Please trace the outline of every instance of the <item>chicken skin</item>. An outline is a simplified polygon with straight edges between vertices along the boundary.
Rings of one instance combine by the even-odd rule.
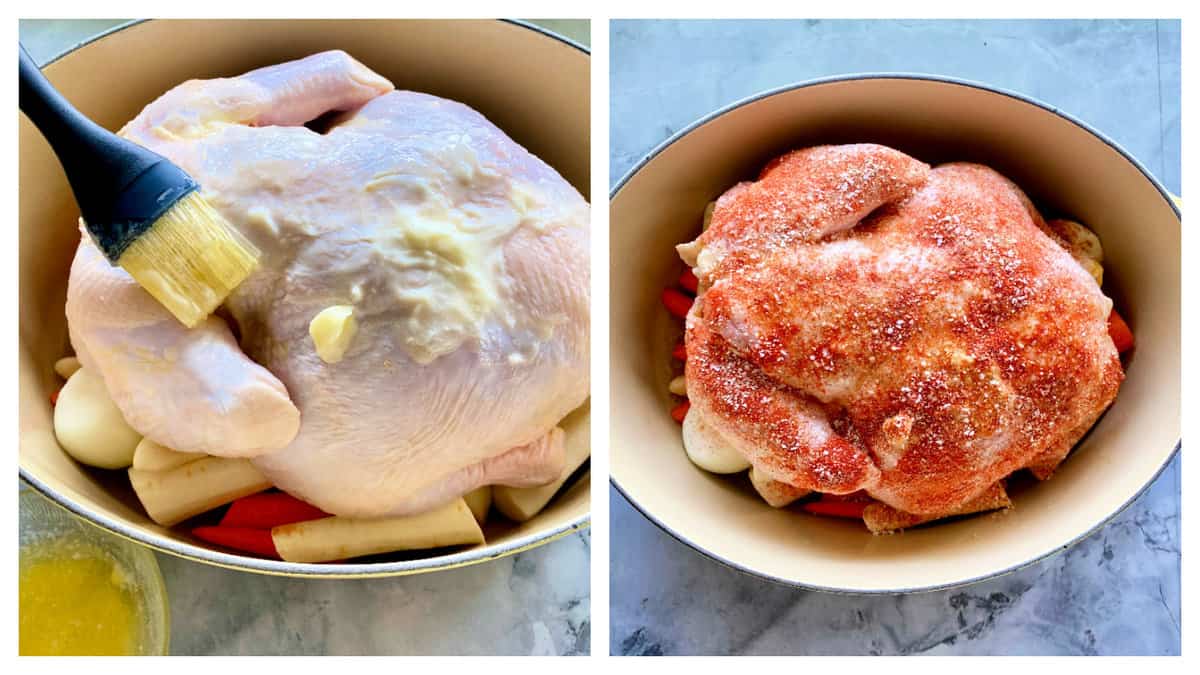
[[[679,247],[682,258],[694,266],[701,288],[686,324],[686,375],[691,408],[728,445],[745,456],[760,476],[798,488],[842,495],[859,490],[897,510],[922,516],[949,515],[983,494],[1015,470],[1029,467],[1047,477],[1115,397],[1124,373],[1106,324],[1113,303],[1017,186],[986,166],[957,163],[932,168],[895,150],[875,145],[821,146],[792,152],[771,163],[755,182],[736,185],[717,201],[710,226],[697,241]]]
[[[73,343],[84,366],[99,372],[130,425],[152,440],[179,451],[250,457],[274,484],[331,514],[362,517],[425,512],[482,485],[538,486],[559,478],[566,460],[558,421],[584,401],[588,391],[588,204],[560,175],[466,105],[424,94],[394,90],[392,84],[342,52],[326,52],[231,78],[185,82],[149,105],[121,133],[176,162],[199,181],[208,200],[263,253],[260,268],[231,295],[222,310],[195,329],[187,331],[121,270],[106,263],[84,235],[71,272],[67,311]]]

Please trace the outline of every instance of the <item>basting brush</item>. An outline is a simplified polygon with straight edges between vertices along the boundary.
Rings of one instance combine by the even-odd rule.
[[[209,316],[256,267],[260,253],[201,196],[198,183],[172,161],[100,127],[74,108],[48,81],[21,46],[19,107],[49,142],[62,165],[74,193],[88,233],[112,264],[120,266],[183,324],[191,328]]]

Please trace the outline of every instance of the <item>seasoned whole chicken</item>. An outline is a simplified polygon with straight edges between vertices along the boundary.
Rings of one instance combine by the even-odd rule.
[[[558,422],[588,394],[588,204],[561,176],[463,104],[419,93],[394,90],[392,84],[342,52],[327,52],[227,79],[185,82],[149,105],[120,133],[175,161],[199,181],[208,200],[264,254],[259,269],[230,296],[221,312],[194,330],[185,329],[83,236],[71,271],[67,309],[72,341],[83,365],[99,373],[131,426],[152,440],[179,451],[250,457],[275,485],[333,514],[362,517],[422,512],[486,484],[537,486],[558,478],[566,461]],[[303,126],[319,118],[324,134]]]
[[[688,317],[686,374],[691,410],[718,441],[746,456],[759,476],[796,488],[839,494],[861,490],[902,512],[931,516],[951,514],[1021,467],[1046,478],[1113,400],[1124,374],[1106,322],[1113,305],[1053,226],[1046,223],[1018,187],[986,166],[958,163],[931,168],[895,150],[876,145],[820,146],[789,153],[767,166],[756,181],[735,186],[717,200],[710,227],[694,242],[678,247],[700,280],[700,293]]]

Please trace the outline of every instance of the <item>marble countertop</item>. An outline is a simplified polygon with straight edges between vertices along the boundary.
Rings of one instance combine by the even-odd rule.
[[[585,531],[518,555],[457,570],[406,577],[363,580],[312,580],[269,577],[225,570],[158,554],[171,605],[171,653],[192,655],[273,654],[389,655],[400,654],[576,655],[590,652],[590,534]],[[121,22],[108,20],[67,21],[24,21],[20,23],[20,38],[39,63],[69,46]],[[551,25],[585,44],[589,38],[586,20]]]
[[[1180,654],[1180,471],[1177,457],[1145,494],[1108,526],[1067,552],[1011,575],[959,589],[906,596],[842,596],[797,590],[765,582],[712,562],[665,534],[635,511],[615,490],[611,490],[611,651],[626,654]],[[815,77],[863,71],[907,71],[935,73],[986,82],[1045,100],[1101,129],[1130,151],[1172,191],[1180,191],[1180,24],[1176,21],[1025,22],[698,21],[672,22],[614,21],[611,25],[611,179],[614,183],[647,152],[679,129],[708,112],[762,90]]]

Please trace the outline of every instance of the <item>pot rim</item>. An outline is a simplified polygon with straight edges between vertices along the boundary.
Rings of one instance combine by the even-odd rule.
[[[46,62],[39,64],[39,68],[44,68],[73,52],[120,31],[145,23],[153,21],[171,21],[171,19],[134,19],[116,25],[76,43],[53,55]],[[574,48],[590,56],[590,48],[579,43],[570,38],[524,20],[514,19],[497,19],[497,21],[525,28]]]

